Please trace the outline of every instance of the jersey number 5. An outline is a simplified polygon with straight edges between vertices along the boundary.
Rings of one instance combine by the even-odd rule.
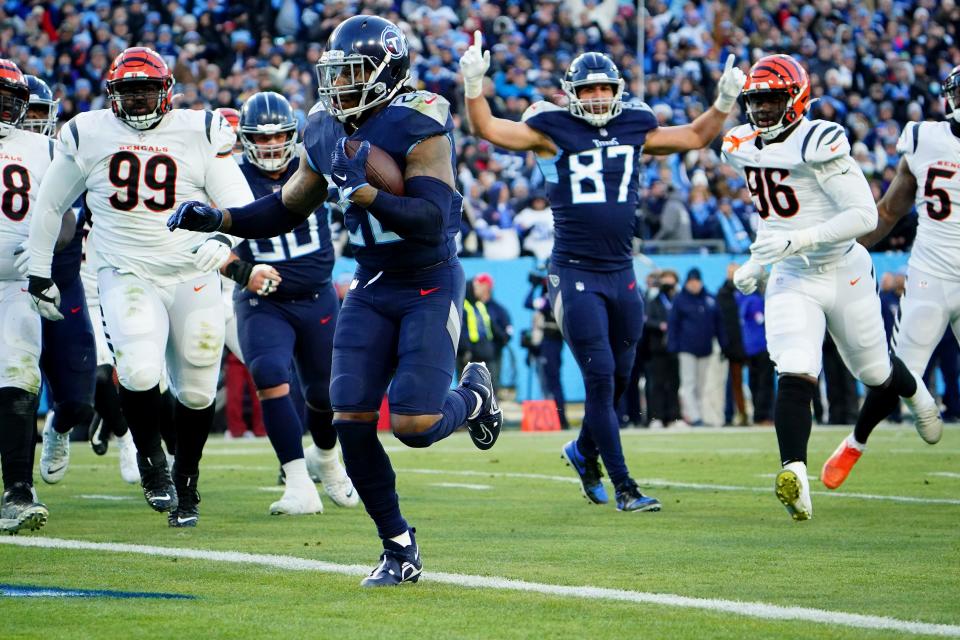
[[[930,218],[936,221],[942,221],[951,215],[951,201],[948,193],[944,188],[935,188],[934,183],[937,178],[941,178],[947,180],[953,177],[956,172],[954,171],[936,168],[929,168],[924,187],[924,196],[926,200],[926,210]],[[939,200],[939,207],[935,207],[934,200]]]
[[[789,177],[790,173],[787,169],[770,168],[744,167],[747,186],[752,196],[760,218],[765,219],[770,215],[771,209],[781,217],[793,217],[799,210],[799,203],[795,192],[793,188],[782,183]]]
[[[588,204],[607,203],[606,189],[603,174],[604,148],[608,159],[619,157],[624,157],[623,171],[618,190],[617,202],[622,203],[627,201],[629,183],[633,174],[634,158],[634,147],[629,145],[618,145],[593,149],[570,156],[569,161],[572,200],[572,204]],[[589,184],[589,188],[585,188]]]
[[[143,165],[142,183],[149,189],[157,193],[143,200],[143,205],[151,211],[160,212],[172,209],[176,200],[175,196],[177,172],[177,165],[171,157],[164,155],[156,155],[148,159]],[[141,172],[141,159],[131,152],[122,151],[113,155],[110,160],[108,170],[111,183],[122,190],[110,196],[109,201],[114,208],[121,211],[130,211],[137,207],[140,200]]]
[[[30,207],[29,193],[31,185],[27,169],[19,165],[12,164],[4,167],[2,174],[3,195],[0,201],[0,208],[6,217],[16,222],[23,221]]]

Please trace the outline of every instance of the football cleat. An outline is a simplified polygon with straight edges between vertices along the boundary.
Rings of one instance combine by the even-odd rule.
[[[635,512],[655,512],[661,510],[661,504],[659,500],[641,493],[637,484],[632,478],[629,478],[616,488],[616,507],[618,511]]]
[[[581,454],[574,439],[563,446],[561,456],[562,460],[577,473],[580,479],[582,493],[589,502],[595,504],[608,504],[608,496],[602,482],[602,472],[597,458],[587,458]]]
[[[805,462],[794,461],[786,465],[777,475],[775,481],[775,492],[777,497],[795,521],[811,520],[813,512],[809,489],[809,483]]]
[[[310,482],[305,486],[294,488],[288,484],[281,498],[270,505],[270,515],[305,515],[319,513],[323,513],[323,504],[314,483]]]
[[[304,452],[305,461],[308,473],[315,482],[319,479],[326,493],[338,506],[350,508],[359,505],[359,496],[340,459],[337,448],[325,455],[316,445],[311,445]]]
[[[42,433],[43,442],[40,461],[41,478],[48,484],[55,484],[62,480],[69,466],[70,444],[69,433],[61,434],[54,429],[52,415],[48,415]]]
[[[188,475],[174,473],[175,483],[178,502],[175,508],[168,513],[168,526],[180,528],[197,526],[199,517],[198,505],[201,500],[197,487],[198,474]]]
[[[943,424],[938,406],[922,379],[914,373],[917,385],[917,392],[910,398],[903,399],[913,414],[916,429],[922,439],[929,444],[936,444],[942,438]]]
[[[380,558],[380,564],[365,578],[361,582],[362,587],[372,587],[395,586],[405,582],[414,583],[418,581],[422,570],[422,563],[420,558],[419,549],[414,537],[415,529],[410,529],[411,545],[404,547],[390,540],[384,540],[384,550]]]
[[[137,451],[131,435],[129,431],[116,439],[119,452],[120,477],[127,483],[134,484],[141,481],[137,460]]]
[[[837,489],[846,480],[852,469],[863,453],[863,449],[855,447],[850,441],[853,436],[849,436],[843,440],[823,466],[821,473],[821,482],[829,489]]]
[[[498,404],[490,372],[484,362],[471,362],[466,364],[461,375],[460,386],[477,393],[481,399],[481,404],[476,415],[467,419],[467,429],[476,447],[482,450],[488,450],[494,445],[500,433],[503,421],[502,412]]]
[[[137,452],[136,456],[144,496],[150,507],[159,512],[172,512],[177,508],[178,502],[177,492],[171,477],[166,458],[161,450],[157,451],[149,457]]]
[[[0,504],[0,531],[11,534],[15,534],[21,530],[37,530],[46,524],[49,514],[47,507],[35,499],[31,486],[25,482],[17,482],[4,492]]]
[[[89,439],[92,449],[96,455],[101,456],[106,454],[109,446],[109,430],[105,428],[105,424],[103,420],[99,415],[95,415],[94,419],[91,424],[89,431]]]

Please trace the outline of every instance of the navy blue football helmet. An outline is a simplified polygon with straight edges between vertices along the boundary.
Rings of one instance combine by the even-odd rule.
[[[31,131],[48,137],[53,135],[55,131],[59,109],[59,100],[54,100],[52,91],[42,79],[32,75],[24,75],[30,91],[27,114],[21,124],[20,128],[27,131]],[[45,107],[46,117],[31,117],[30,110]]]
[[[571,114],[585,120],[592,125],[599,127],[603,126],[622,111],[622,97],[625,83],[619,70],[613,61],[604,54],[596,53],[583,53],[572,61],[560,85],[568,99],[568,108]],[[577,93],[577,89],[598,84],[605,84],[613,86],[614,94],[612,100],[607,98],[580,99]]]
[[[247,160],[261,169],[270,172],[285,170],[292,160],[296,151],[298,122],[293,110],[286,98],[276,92],[261,92],[251,96],[243,105],[240,113],[238,136],[243,148],[243,153]],[[251,137],[258,134],[276,134],[283,133],[286,139],[281,143],[267,144],[258,143]]]
[[[361,15],[348,18],[334,30],[317,65],[319,98],[326,110],[343,122],[393,98],[409,78],[410,60],[406,39],[399,27],[387,20],[376,16]]]
[[[953,68],[941,85],[942,94],[944,95],[948,108],[947,115],[956,121],[960,122],[960,65]]]

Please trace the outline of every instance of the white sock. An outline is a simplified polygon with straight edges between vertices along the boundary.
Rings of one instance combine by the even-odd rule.
[[[335,445],[332,449],[323,449],[316,446],[317,456],[322,462],[328,463],[337,460],[337,449]]]
[[[800,477],[807,479],[807,474],[806,463],[799,461],[793,461],[783,466],[783,469],[790,470],[797,474]]]
[[[480,412],[482,407],[483,401],[480,395],[476,392],[471,390],[471,393],[476,397],[477,403],[475,410],[468,416],[467,420],[472,420],[477,418]]]
[[[308,474],[304,457],[287,462],[281,466],[283,470],[286,478],[286,486],[294,488],[304,486],[308,484],[313,484]]]
[[[412,540],[410,536],[409,530],[408,530],[397,536],[389,539],[392,541],[404,547],[412,545]]]
[[[857,441],[853,433],[852,433],[847,436],[846,440],[849,446],[856,449],[861,452],[865,451],[866,445]]]

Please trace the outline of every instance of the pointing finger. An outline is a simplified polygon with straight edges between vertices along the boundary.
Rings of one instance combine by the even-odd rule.
[[[473,47],[474,45],[478,49],[482,49],[482,34],[479,29],[474,31]]]
[[[728,55],[724,69],[724,72],[729,71],[733,67],[735,60],[735,55],[732,53]]]

